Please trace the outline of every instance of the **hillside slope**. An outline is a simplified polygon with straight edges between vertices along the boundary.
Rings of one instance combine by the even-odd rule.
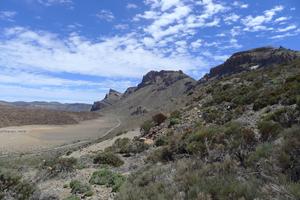
[[[169,112],[177,108],[181,107],[188,98],[189,91],[198,83],[196,81],[181,71],[162,71],[158,72],[154,71],[151,71],[144,76],[141,83],[136,86],[127,89],[124,94],[119,95],[117,100],[111,101],[109,106],[104,106],[95,110],[99,110],[104,113],[118,113],[118,115],[125,118],[130,121],[131,120],[139,122],[148,117],[158,112]],[[107,98],[111,95],[107,95],[105,99],[100,102],[107,102]],[[93,107],[97,107],[100,103],[96,102]]]

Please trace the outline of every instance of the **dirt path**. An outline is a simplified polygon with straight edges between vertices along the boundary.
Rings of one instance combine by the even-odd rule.
[[[102,117],[97,119],[82,122],[76,125],[51,126],[45,125],[35,125],[15,127],[1,128],[0,131],[0,156],[12,153],[25,153],[48,149],[55,149],[64,148],[67,146],[77,145],[81,143],[83,144],[85,143],[104,136],[108,134],[117,128],[121,125],[121,121],[117,119],[110,117]]]

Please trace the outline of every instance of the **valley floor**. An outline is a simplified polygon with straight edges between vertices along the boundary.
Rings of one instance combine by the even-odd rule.
[[[1,128],[0,131],[0,155],[4,156],[8,154],[15,153],[28,153],[55,148],[59,148],[63,145],[71,145],[75,143],[82,143],[91,141],[97,139],[106,135],[121,125],[121,123],[118,119],[111,117],[101,117],[94,120],[83,121],[78,124],[74,125],[62,125],[58,126],[46,125],[33,125],[13,127]]]

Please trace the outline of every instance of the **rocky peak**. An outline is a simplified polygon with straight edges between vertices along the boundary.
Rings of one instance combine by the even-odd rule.
[[[220,77],[220,76],[237,73],[244,71],[247,71],[263,67],[267,67],[275,65],[288,63],[300,57],[300,53],[296,51],[292,51],[292,50],[281,47],[277,48],[271,47],[262,47],[258,48],[233,54],[230,58],[220,65],[211,69],[209,74],[207,74],[204,78]]]
[[[143,76],[142,82],[138,85],[137,90],[146,86],[154,84],[159,85],[163,85],[168,86],[176,82],[185,78],[191,78],[185,74],[180,70],[181,71],[169,71],[163,70],[161,71],[151,71],[147,73],[147,74]]]
[[[119,92],[115,90],[111,89],[110,89],[108,93],[107,95],[106,93],[105,99],[120,99],[120,98],[122,94],[122,93]]]

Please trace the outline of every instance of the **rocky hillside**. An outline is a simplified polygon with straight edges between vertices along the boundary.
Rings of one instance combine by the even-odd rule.
[[[196,85],[196,81],[181,71],[162,71],[158,72],[154,71],[151,71],[144,76],[141,83],[135,87],[131,87],[126,90],[124,94],[117,93],[117,96],[113,93],[106,96],[104,100],[97,102],[93,105],[94,110],[99,110],[106,113],[112,113],[110,112],[118,113],[120,117],[124,117],[139,121],[157,112],[164,111],[169,111],[177,107],[181,107],[188,98],[188,96],[192,88]],[[115,96],[114,100],[112,100],[111,95]]]
[[[23,165],[16,171],[25,173],[28,180],[16,179],[0,170],[0,186],[5,187],[4,193],[0,191],[0,197],[9,197],[13,195],[24,195],[44,199],[106,199],[129,200],[151,199],[206,200],[251,200],[255,199],[290,200],[300,200],[300,58],[295,57],[285,60],[274,58],[270,51],[281,52],[298,55],[298,52],[278,48],[261,48],[235,54],[229,60],[237,56],[255,54],[247,59],[230,65],[224,64],[220,66],[237,69],[243,66],[243,70],[217,74],[197,82],[181,72],[162,71],[150,73],[144,76],[142,83],[136,87],[128,89],[115,104],[100,111],[105,113],[116,112],[120,115],[127,115],[121,120],[146,119],[140,126],[140,137],[125,129],[113,140],[109,140],[111,146],[103,149],[108,140],[73,152],[67,152],[64,156],[41,161],[34,170],[36,174],[28,173]],[[22,188],[9,184],[12,179]],[[260,67],[251,68],[252,65],[259,63]]]
[[[103,100],[95,102],[94,103],[91,109],[91,111],[97,111],[113,105],[120,100],[122,95],[121,93],[116,91],[112,89],[110,89],[108,93]]]
[[[253,70],[258,68],[274,66],[275,65],[287,64],[296,59],[300,57],[300,52],[290,50],[282,47],[278,48],[268,47],[262,47],[247,51],[235,53],[224,63],[211,69],[209,74],[204,77],[204,79],[223,76],[240,72]]]

